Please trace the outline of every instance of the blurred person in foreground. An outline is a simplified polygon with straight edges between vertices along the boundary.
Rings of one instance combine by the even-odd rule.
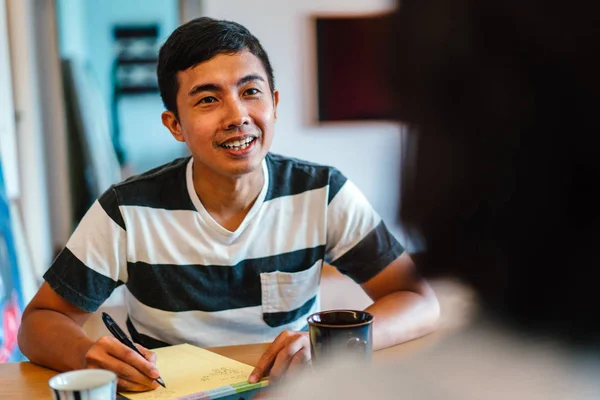
[[[600,38],[600,5],[590,1],[565,2],[528,0],[488,1],[403,0],[395,16],[389,51],[393,54],[392,82],[397,98],[398,118],[410,127],[402,177],[402,202],[400,216],[407,231],[422,243],[422,252],[411,255],[425,277],[459,277],[479,293],[480,312],[469,327],[413,358],[373,369],[331,365],[331,370],[310,376],[285,391],[294,399],[306,398],[509,399],[600,399],[600,330],[599,326],[600,242],[600,150],[598,145],[599,63],[596,55]]]

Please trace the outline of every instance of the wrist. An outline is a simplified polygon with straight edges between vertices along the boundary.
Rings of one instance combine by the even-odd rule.
[[[86,356],[88,352],[95,342],[85,335],[84,335],[77,340],[75,344],[76,353],[75,351],[76,356],[73,365],[74,369],[84,369],[87,367],[87,363]]]

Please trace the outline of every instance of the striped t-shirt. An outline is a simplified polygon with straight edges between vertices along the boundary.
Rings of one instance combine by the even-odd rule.
[[[76,306],[90,312],[96,311],[118,285],[125,284],[128,313],[127,327],[135,341],[151,349],[169,344],[191,343],[203,347],[272,341],[282,330],[305,330],[307,315],[319,310],[318,290],[323,262],[328,263],[361,284],[376,275],[403,252],[403,248],[388,231],[381,219],[355,185],[344,177],[339,170],[269,153],[263,162],[264,185],[256,201],[239,227],[233,233],[219,225],[204,208],[194,188],[192,177],[193,158],[179,159],[113,186],[94,203],[44,277],[57,293]]]

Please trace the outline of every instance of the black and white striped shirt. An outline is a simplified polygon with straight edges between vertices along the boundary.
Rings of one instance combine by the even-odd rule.
[[[335,169],[269,153],[262,164],[264,185],[256,201],[239,227],[233,233],[219,225],[204,208],[195,191],[192,178],[193,158],[180,159],[111,187],[94,203],[44,277],[51,287],[68,301],[86,311],[95,312],[118,285],[125,284],[128,310],[128,327],[134,339],[142,345],[152,348],[168,344],[191,343],[202,347],[271,341],[282,329],[301,330],[306,327],[306,316],[319,310],[318,290],[323,262],[330,263],[359,283],[368,281],[400,255],[404,249],[388,231],[383,222],[354,184]]]

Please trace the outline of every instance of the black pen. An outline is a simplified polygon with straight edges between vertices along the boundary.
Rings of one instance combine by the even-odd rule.
[[[102,315],[102,319],[104,323],[107,328],[116,339],[120,342],[133,350],[139,354],[145,359],[144,355],[143,355],[129,338],[118,325],[107,313],[103,312]],[[161,377],[158,377],[156,380],[160,385],[166,388],[165,384]]]

